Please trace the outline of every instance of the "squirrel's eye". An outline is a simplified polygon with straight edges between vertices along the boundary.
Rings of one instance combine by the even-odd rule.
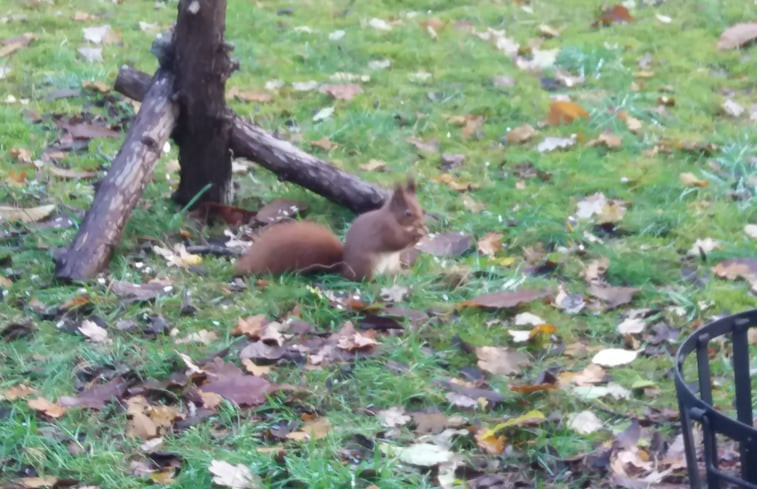
[[[404,213],[405,216],[407,217],[411,217],[412,215],[412,211],[410,209],[406,209]]]

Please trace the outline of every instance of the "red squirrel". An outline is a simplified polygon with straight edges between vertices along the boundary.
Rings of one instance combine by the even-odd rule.
[[[264,229],[247,252],[234,264],[239,275],[271,273],[277,275],[288,271],[305,273],[328,271],[338,271],[345,277],[353,281],[369,280],[379,274],[399,271],[401,251],[418,242],[428,231],[424,223],[423,211],[417,199],[415,182],[410,178],[404,187],[398,184],[381,208],[359,215],[348,229],[344,244],[328,229],[320,225],[304,221],[292,221],[271,225]]]

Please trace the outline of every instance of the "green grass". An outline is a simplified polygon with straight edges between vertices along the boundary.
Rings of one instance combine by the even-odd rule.
[[[550,418],[544,424],[507,430],[508,453],[502,457],[485,454],[471,434],[454,437],[451,447],[467,466],[532,482],[537,487],[608,487],[607,475],[565,461],[597,450],[633,419],[648,416],[648,407],[676,409],[671,354],[641,355],[633,364],[607,369],[613,380],[630,389],[639,380],[652,380],[661,393],[651,398],[636,390],[628,400],[583,401],[566,388],[518,395],[507,386],[534,383],[543,372],[581,371],[598,348],[627,345],[616,329],[626,308],[654,308],[659,320],[681,330],[681,339],[693,330],[692,321],[755,307],[747,282],[718,280],[709,270],[719,259],[755,256],[755,242],[743,233],[744,224],[757,222],[757,134],[747,116],[735,120],[719,112],[726,93],[746,107],[753,103],[753,70],[757,48],[717,52],[716,39],[727,26],[757,17],[757,7],[742,0],[676,0],[633,10],[635,22],[596,30],[590,26],[602,2],[458,2],[448,1],[300,2],[228,0],[227,36],[241,65],[226,86],[261,91],[269,79],[287,82],[270,103],[228,102],[238,114],[296,141],[300,147],[382,186],[411,174],[420,182],[420,202],[433,217],[432,232],[463,231],[479,238],[489,231],[501,232],[508,264],[473,253],[444,261],[422,254],[409,273],[355,285],[335,276],[270,278],[263,289],[250,279],[244,292],[231,292],[232,268],[228,258],[204,257],[204,274],[169,267],[148,245],[182,243],[180,232],[189,232],[191,242],[222,236],[223,226],[199,226],[169,200],[179,176],[169,168],[177,149],[161,159],[103,279],[68,286],[54,282],[51,250],[70,243],[95,193],[90,181],[65,180],[11,156],[10,150],[25,147],[36,161],[60,135],[50,115],[72,116],[85,112],[117,122],[135,110],[122,96],[83,89],[79,96],[49,101],[49,94],[95,81],[111,86],[120,66],[127,63],[149,73],[157,67],[149,49],[153,36],[138,29],[140,20],[165,27],[175,19],[176,2],[69,0],[46,2],[0,0],[2,15],[24,14],[26,20],[2,23],[2,39],[33,31],[39,39],[0,61],[12,71],[0,83],[0,204],[23,207],[56,204],[55,216],[74,218],[76,225],[64,229],[0,221],[0,276],[12,280],[0,297],[0,326],[27,319],[39,328],[32,337],[0,342],[0,486],[33,474],[73,479],[105,489],[159,486],[133,474],[129,464],[146,458],[138,440],[126,436],[127,417],[122,403],[110,403],[101,411],[70,409],[61,419],[50,419],[28,408],[25,399],[3,400],[6,389],[24,382],[49,401],[72,394],[98,372],[123,371],[144,379],[163,379],[184,368],[177,351],[197,360],[230,345],[237,317],[258,314],[283,319],[295,306],[319,333],[335,331],[357,314],[332,307],[309,287],[316,284],[336,292],[357,292],[377,302],[382,288],[399,283],[411,291],[400,306],[432,312],[429,322],[394,336],[381,335],[376,355],[316,369],[290,363],[274,366],[268,379],[299,389],[274,395],[256,409],[242,409],[224,401],[215,414],[190,428],[165,433],[162,448],[181,461],[171,487],[211,487],[210,461],[216,459],[247,466],[271,488],[438,487],[434,472],[406,465],[380,450],[383,443],[403,447],[419,440],[409,424],[390,434],[370,412],[393,407],[463,416],[473,432],[536,408]],[[454,304],[483,293],[515,288],[562,287],[571,294],[587,292],[581,273],[587,261],[609,257],[608,282],[640,289],[633,303],[614,310],[570,315],[539,301],[518,308],[538,315],[557,328],[553,344],[518,346],[507,332],[514,313],[453,308]],[[557,127],[544,126],[552,93],[541,89],[539,76],[520,70],[491,44],[464,30],[503,29],[523,45],[536,38],[542,21],[562,30],[558,38],[544,40],[541,49],[560,48],[556,64],[543,74],[553,78],[559,69],[587,77],[579,87],[559,91],[584,107],[592,118]],[[472,346],[510,346],[530,353],[533,364],[514,377],[483,375],[507,400],[470,411],[452,406],[438,382],[476,365],[476,356],[461,348],[454,335]],[[308,202],[309,216],[343,236],[354,216],[319,197],[256,168],[251,175],[236,175],[235,205],[252,209],[279,196]],[[439,156],[420,156],[406,138],[438,139],[441,152],[464,153],[466,163],[451,172],[456,179],[480,185],[468,195],[486,206],[482,213],[470,213],[457,192],[432,179],[441,173]],[[628,211],[612,233],[596,228],[591,222],[570,220],[579,201],[596,191],[627,203]],[[112,344],[95,345],[61,327],[65,318],[40,314],[86,292],[91,302],[67,319],[77,326],[83,318],[97,317],[107,325]],[[325,84],[336,71],[371,75],[361,94],[351,101],[336,101],[316,91],[296,92],[291,83],[312,80]],[[124,304],[108,287],[110,279],[139,282],[155,277],[169,277],[175,290],[149,303]],[[182,338],[203,328],[218,333],[216,342],[176,345],[174,336],[115,330],[118,320],[144,321],[159,313]],[[88,151],[68,154],[61,163],[72,170],[103,172],[122,142],[118,139],[91,140]],[[269,430],[291,423],[295,430],[305,414],[328,417],[332,427],[325,438],[301,443],[272,437]],[[119,32],[120,42],[103,46],[103,63],[85,63],[75,50],[85,44],[81,28],[108,23]],[[565,423],[569,413],[593,410],[605,423],[602,431],[579,436]],[[555,269],[541,277],[526,276],[525,252],[542,246]],[[579,136],[579,144],[566,150],[539,154],[535,147],[544,136]],[[527,123],[539,129],[539,136],[524,145],[506,145],[500,142],[509,129]],[[706,236],[722,241],[706,262],[685,256],[695,240]],[[653,152],[664,142],[692,141],[718,146],[711,155],[680,150]],[[468,139],[450,116],[483,115],[486,123]],[[729,367],[716,366],[718,404],[729,406]],[[623,139],[617,151],[583,144],[609,130]],[[701,287],[682,281],[681,268],[694,265],[707,279]],[[183,391],[150,398],[186,410],[190,407]],[[530,162],[550,179],[519,177],[517,165]],[[615,115],[620,109],[643,122],[635,135]],[[685,171],[709,182],[705,188],[686,187],[678,179]],[[445,23],[434,41],[420,23],[434,17]],[[399,22],[385,33],[367,26],[372,17]],[[387,162],[384,174],[358,169],[372,158]],[[307,144],[325,136],[339,145],[328,153]],[[315,123],[312,115],[328,105],[336,109],[331,118]],[[198,310],[193,316],[179,314],[186,293]],[[495,88],[492,76],[511,76],[514,87]],[[72,22],[75,10],[98,15],[96,21]],[[561,350],[578,342],[588,349],[572,357]],[[674,97],[676,106],[657,110],[660,95]],[[679,429],[673,422],[660,427],[668,442]],[[369,62],[390,59],[389,69],[370,70]],[[656,12],[672,17],[671,26],[656,21]],[[329,40],[328,33],[345,30],[342,40]],[[637,65],[644,55],[652,56],[650,68]],[[16,184],[11,177],[24,170],[27,180]],[[432,74],[427,81],[413,79],[418,71]],[[44,117],[33,124],[27,111]],[[225,359],[239,364],[233,350]]]

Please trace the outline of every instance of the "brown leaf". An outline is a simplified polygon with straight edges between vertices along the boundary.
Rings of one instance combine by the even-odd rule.
[[[110,285],[110,290],[122,299],[125,303],[150,301],[160,295],[169,293],[173,291],[173,287],[170,281],[166,279],[159,279],[155,278],[146,283],[138,284],[122,281],[112,281]]]
[[[27,405],[32,409],[39,411],[52,418],[59,418],[66,412],[66,408],[58,403],[53,403],[42,397],[38,397],[38,398],[27,401]]]
[[[87,12],[80,11],[76,11],[71,18],[75,21],[93,21],[98,19],[98,17],[94,15]]]
[[[325,93],[331,96],[335,99],[348,101],[354,98],[355,96],[363,91],[361,86],[356,84],[327,84],[322,86],[319,90],[321,93]]]
[[[744,23],[739,23],[729,27],[721,35],[716,46],[720,50],[726,50],[739,48],[751,43],[757,39],[757,22],[748,22]]]
[[[446,184],[450,188],[455,191],[461,192],[474,189],[479,188],[479,185],[472,183],[463,183],[458,181],[451,175],[447,173],[442,174],[432,178],[433,181]]]
[[[22,488],[29,489],[50,488],[54,487],[58,484],[59,480],[57,477],[51,476],[45,476],[43,477],[24,477],[17,480],[21,485],[19,486]],[[7,487],[16,487],[15,485]]]
[[[483,347],[477,347],[475,350],[478,360],[477,364],[479,368],[495,375],[510,375],[520,373],[522,367],[528,364],[529,360],[527,355],[521,352],[511,350],[505,347],[497,347],[485,346]]]
[[[108,382],[100,384],[94,384],[75,397],[63,396],[58,399],[58,403],[62,406],[67,407],[79,407],[95,409],[100,409],[104,407],[106,403],[114,399],[119,399],[126,391],[129,384],[120,374]]]
[[[0,220],[11,222],[18,221],[24,223],[31,223],[41,221],[50,215],[55,209],[55,205],[51,204],[42,206],[29,208],[21,208],[5,206],[0,205]]]
[[[522,125],[514,128],[507,133],[506,137],[508,142],[512,144],[519,144],[530,140],[538,133],[531,125],[527,124]]]
[[[736,258],[723,260],[712,268],[713,273],[720,278],[725,278],[729,280],[733,280],[741,278],[749,282],[753,290],[757,291],[757,258]]]
[[[0,391],[0,398],[5,399],[11,401],[21,398],[26,397],[32,394],[36,393],[36,389],[33,388],[24,384],[19,384],[4,390],[6,391]]]
[[[642,127],[642,122],[638,119],[634,118],[624,111],[620,111],[617,115],[618,118],[626,123],[627,128],[633,133],[637,133]]]
[[[511,309],[521,304],[541,299],[549,296],[551,292],[546,289],[537,290],[529,289],[522,289],[514,291],[502,291],[481,295],[469,300],[459,303],[460,307],[478,307],[488,309]]]
[[[406,141],[416,147],[421,153],[428,154],[435,154],[439,153],[439,144],[437,140],[432,140],[426,141],[416,137],[408,137]]]
[[[273,99],[272,95],[268,92],[256,91],[249,91],[241,90],[239,87],[235,86],[229,89],[226,95],[226,99],[234,98],[239,101],[249,103],[253,102],[266,103],[272,101]]]
[[[626,7],[622,5],[616,5],[602,10],[599,17],[592,25],[593,27],[604,26],[608,26],[614,23],[625,23],[633,21],[634,19]]]
[[[425,236],[416,246],[417,249],[435,256],[449,258],[460,256],[471,248],[473,241],[470,236],[459,232],[448,232],[432,236]]]
[[[213,474],[213,483],[225,487],[232,489],[251,489],[260,487],[259,478],[251,473],[249,468],[242,464],[233,465],[227,462],[220,460],[212,460],[208,470]]]
[[[61,168],[51,163],[45,167],[55,176],[62,178],[71,179],[89,179],[97,177],[97,173],[92,171],[80,171],[63,168]]]
[[[331,427],[329,420],[326,418],[321,417],[306,421],[301,430],[288,433],[285,438],[296,441],[304,441],[321,439],[327,436]]]
[[[620,148],[622,143],[622,139],[618,136],[608,131],[605,131],[599,135],[596,139],[591,140],[587,142],[587,146],[591,147],[599,145],[603,145],[608,148],[615,149]]]
[[[590,117],[588,112],[582,107],[574,102],[566,101],[555,101],[551,103],[547,120],[550,125],[558,125],[570,123],[576,119],[579,118],[589,119]]]
[[[358,165],[361,170],[368,171],[384,171],[386,168],[386,162],[381,160],[372,159],[365,163]]]
[[[501,251],[501,247],[503,235],[499,233],[488,232],[478,241],[477,246],[480,253],[484,255],[489,257],[493,257],[497,252]]]
[[[8,150],[9,154],[17,161],[23,163],[32,163],[32,153],[29,149],[25,148],[21,148],[15,147],[17,148],[12,148]]]
[[[7,56],[20,49],[26,46],[38,38],[37,34],[29,33],[25,33],[20,36],[4,39],[0,41],[0,58]]]
[[[242,359],[242,364],[247,372],[253,375],[258,376],[263,376],[269,374],[271,370],[271,366],[258,365],[249,359],[247,358]]]
[[[628,287],[619,287],[600,284],[593,284],[589,287],[588,294],[605,302],[605,310],[613,309],[621,305],[631,302],[635,293],[638,292],[638,288]]]
[[[339,145],[331,141],[328,137],[325,136],[320,139],[309,141],[309,145],[313,147],[317,147],[325,151],[328,151],[338,146]]]
[[[243,371],[234,365],[217,357],[210,363],[205,365],[204,369],[208,374],[208,381],[200,387],[204,392],[215,392],[224,398],[241,406],[257,406],[264,402],[267,394],[273,390],[272,384],[263,378],[250,375],[245,375]]]
[[[232,335],[241,335],[243,334],[254,340],[259,339],[264,326],[268,322],[265,315],[261,314],[250,316],[244,318],[238,318],[236,327],[231,331]]]
[[[688,186],[693,186],[702,188],[707,187],[709,183],[707,180],[701,179],[696,176],[692,173],[688,172],[684,172],[679,175],[679,178],[682,184]]]
[[[57,121],[58,126],[69,132],[72,138],[77,139],[111,138],[117,138],[121,137],[121,133],[104,126],[87,122],[75,122],[63,120],[61,121]]]
[[[465,160],[465,155],[456,153],[443,153],[441,157],[441,169],[444,171],[448,171],[454,168],[462,166]]]
[[[485,205],[479,202],[472,198],[469,194],[466,193],[462,195],[463,206],[469,211],[473,213],[479,213],[485,210]]]

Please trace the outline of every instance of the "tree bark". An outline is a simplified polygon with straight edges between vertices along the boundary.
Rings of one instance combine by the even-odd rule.
[[[93,277],[107,265],[114,249],[120,241],[126,222],[143,193],[146,184],[152,174],[163,147],[175,125],[178,111],[172,100],[174,77],[169,71],[159,70],[146,91],[141,107],[127,134],[123,145],[111,164],[110,168],[98,187],[94,200],[73,242],[69,248],[55,257],[57,278],[65,280],[85,280]]]
[[[182,205],[189,203],[209,182],[213,186],[196,202],[205,201],[228,203],[231,199],[231,159],[228,146],[232,117],[225,104],[225,82],[235,67],[228,55],[231,48],[224,40],[226,0],[181,0],[173,40],[173,65],[180,116],[173,136],[179,148],[180,184],[173,198]]]
[[[387,195],[384,191],[305,152],[288,142],[276,138],[262,129],[235,116],[231,127],[230,147],[236,156],[244,157],[256,162],[265,168],[275,173],[280,179],[293,182],[319,194],[336,203],[359,213],[380,207]],[[141,100],[150,80],[148,75],[128,66],[122,66],[115,83],[115,90],[135,100]]]

